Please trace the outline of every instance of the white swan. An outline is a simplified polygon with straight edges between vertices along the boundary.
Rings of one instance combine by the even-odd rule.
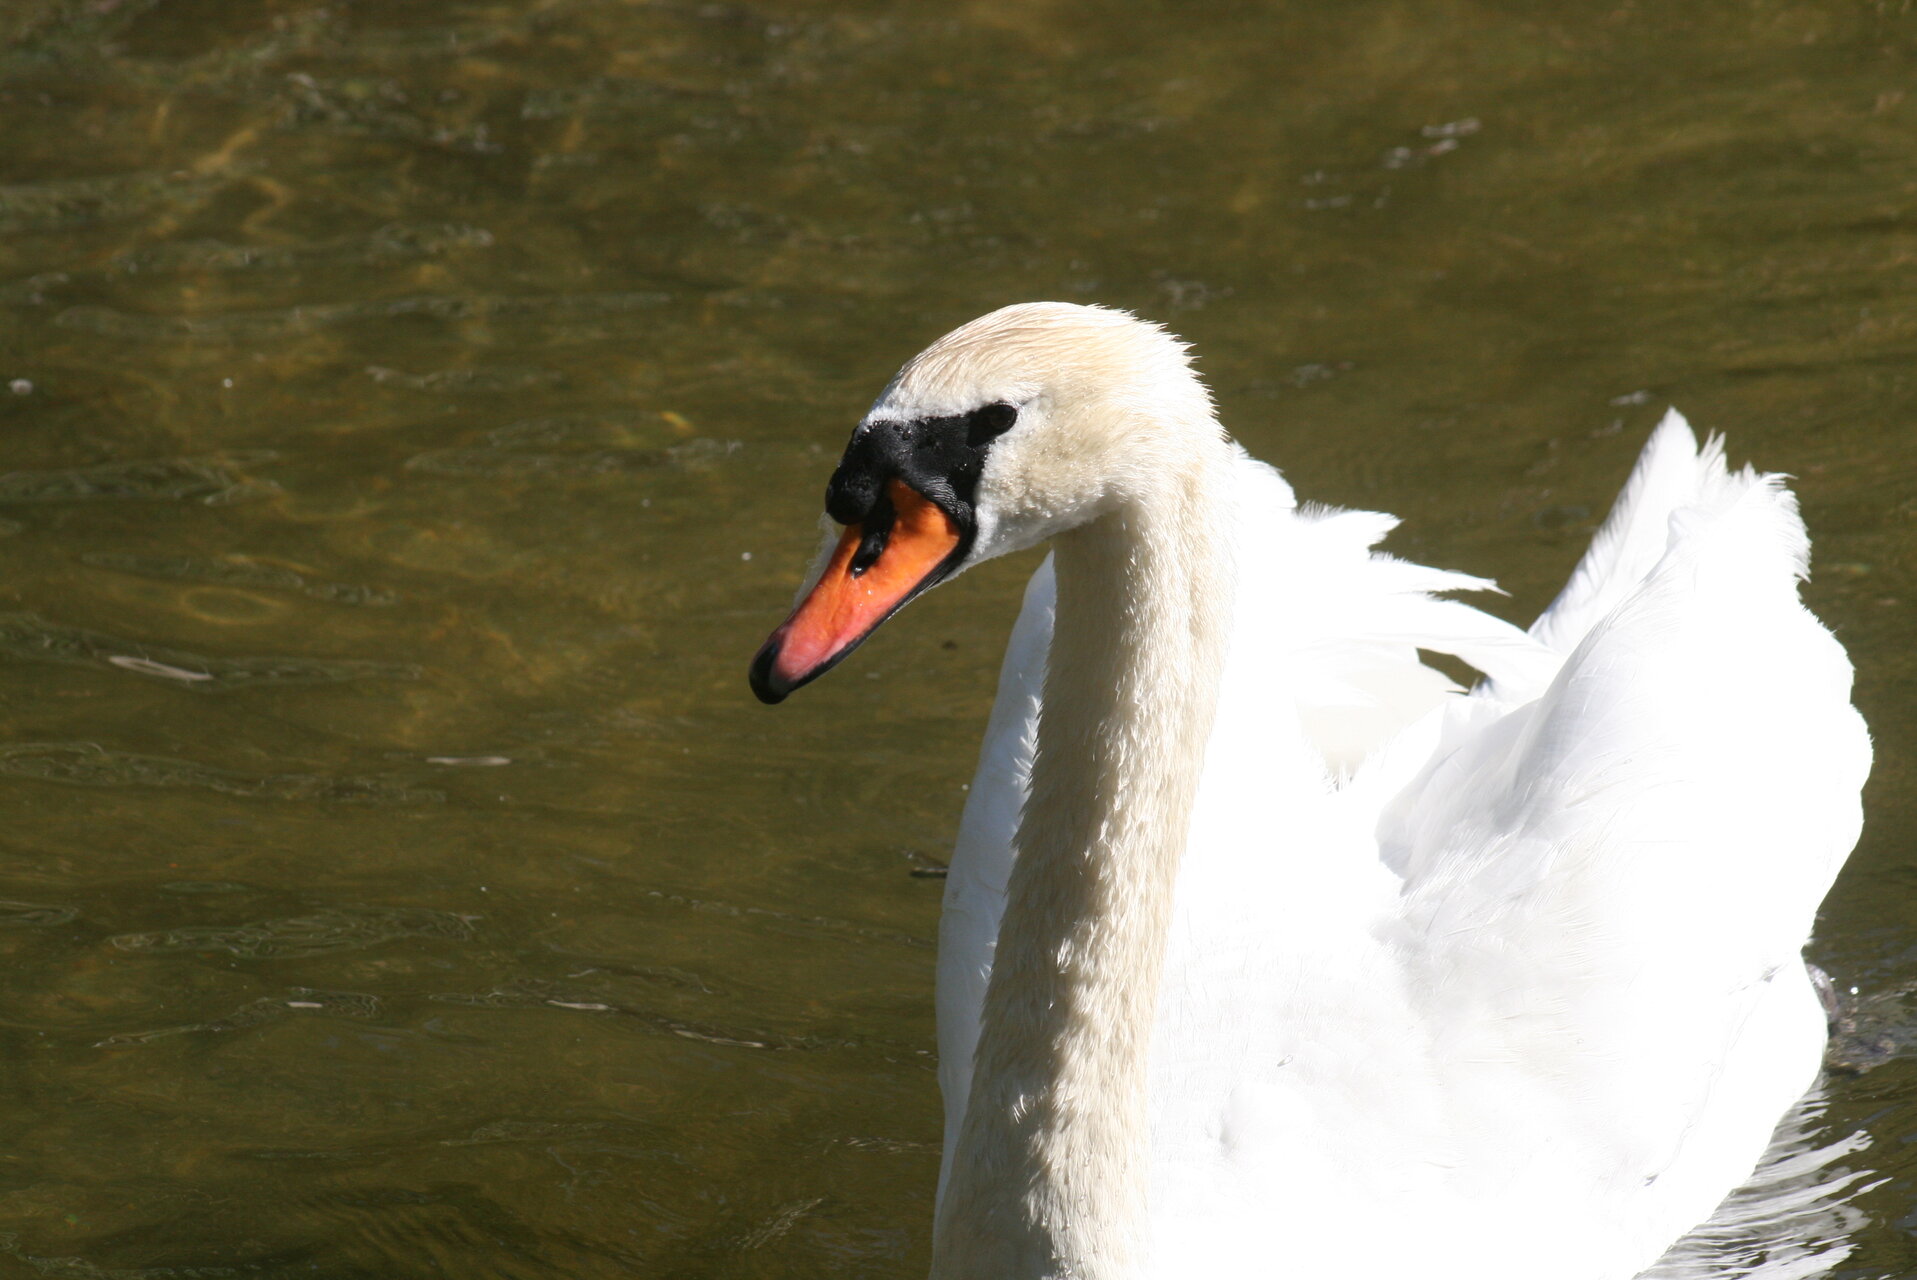
[[[1298,506],[1283,479],[1227,442],[1180,342],[1116,310],[1044,303],[1006,307],[948,334],[902,369],[854,433],[826,501],[844,531],[753,665],[754,690],[774,702],[837,662],[906,600],[975,562],[1052,539],[1012,638],[946,890],[937,997],[947,1128],[932,1272],[938,1280],[1338,1277],[1346,1280],[1621,1280],[1643,1271],[1753,1170],[1779,1118],[1817,1076],[1825,1022],[1800,955],[1818,903],[1855,840],[1870,752],[1841,646],[1797,601],[1808,548],[1791,494],[1776,476],[1727,472],[1717,440],[1701,448],[1675,412],[1664,420],[1568,587],[1528,634],[1437,593],[1491,585],[1372,552],[1391,517]],[[1418,661],[1418,647],[1458,655],[1489,677],[1467,696]]]

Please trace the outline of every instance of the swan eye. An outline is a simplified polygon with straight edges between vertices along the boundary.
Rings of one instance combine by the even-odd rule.
[[[1015,425],[1019,413],[1015,406],[1004,403],[995,403],[973,411],[969,416],[969,441],[974,447],[1002,434]]]

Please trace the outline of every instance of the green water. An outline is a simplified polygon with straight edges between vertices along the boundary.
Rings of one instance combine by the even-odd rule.
[[[1879,753],[1864,843],[1826,907],[1814,955],[1866,997],[1894,1049],[1917,968],[1912,631],[1917,565],[1917,16],[1908,0],[1609,3],[727,3],[12,0],[0,14],[0,1076],[0,1277],[889,1277],[923,1274],[939,1136],[930,997],[939,881],[911,874],[947,848],[1026,563],[992,565],[918,604],[835,675],[774,712],[751,701],[743,671],[813,550],[822,485],[846,432],[896,364],[946,328],[1003,302],[1043,296],[1132,306],[1192,338],[1234,433],[1314,499],[1400,512],[1399,552],[1500,578],[1525,621],[1552,595],[1665,403],[1731,435],[1733,457],[1795,474],[1818,550],[1810,600],[1852,650]],[[1834,1078],[1825,1135],[1874,1134],[1855,1276],[1917,1272],[1917,1061]]]

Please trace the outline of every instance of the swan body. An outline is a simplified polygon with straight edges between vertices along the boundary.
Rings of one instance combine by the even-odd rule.
[[[1819,902],[1855,840],[1870,752],[1841,646],[1797,601],[1808,547],[1792,496],[1778,477],[1734,471],[1673,412],[1656,430],[1612,513],[1556,603],[1526,632],[1443,595],[1491,584],[1377,553],[1389,516],[1300,506],[1283,478],[1227,442],[1179,342],[1122,312],[1025,303],[950,333],[901,370],[859,426],[827,496],[845,530],[753,667],[755,688],[770,702],[830,668],[916,593],[989,556],[1051,540],[1014,629],[947,881],[936,994],[947,1132],[932,1260],[935,1280],[1135,1280],[1189,1276],[1625,1280],[1644,1271],[1751,1174],[1782,1115],[1816,1080],[1826,1027],[1801,955]],[[1457,655],[1487,677],[1467,694],[1418,661],[1419,648]]]

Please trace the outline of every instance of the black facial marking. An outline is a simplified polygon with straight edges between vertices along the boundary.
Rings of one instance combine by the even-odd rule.
[[[890,496],[882,491],[864,520],[863,535],[860,545],[849,566],[849,571],[853,577],[862,576],[879,558],[887,543],[896,520],[896,511]]]
[[[825,506],[832,519],[845,526],[860,525],[860,540],[846,569],[852,577],[861,577],[882,558],[899,519],[891,484],[899,481],[941,509],[958,532],[957,542],[944,559],[888,606],[883,617],[870,620],[863,631],[815,668],[789,682],[775,671],[787,629],[776,630],[754,659],[749,678],[755,695],[768,704],[781,701],[798,687],[819,677],[850,655],[878,625],[965,562],[977,535],[976,495],[990,443],[1016,425],[1020,410],[1008,403],[993,403],[965,414],[909,420],[874,420],[857,427],[826,489]]]
[[[997,402],[966,414],[903,421],[882,419],[868,422],[856,430],[827,488],[825,506],[832,519],[843,525],[863,523],[865,536],[850,568],[855,575],[863,573],[881,555],[895,518],[885,487],[891,479],[899,479],[941,508],[960,531],[960,542],[945,568],[962,562],[976,534],[975,494],[990,444],[1017,423],[1018,408]]]
[[[1003,403],[997,403],[980,408],[969,415],[968,429],[968,439],[974,446],[981,447],[1011,428],[1017,422],[1018,412],[1017,407]]]

